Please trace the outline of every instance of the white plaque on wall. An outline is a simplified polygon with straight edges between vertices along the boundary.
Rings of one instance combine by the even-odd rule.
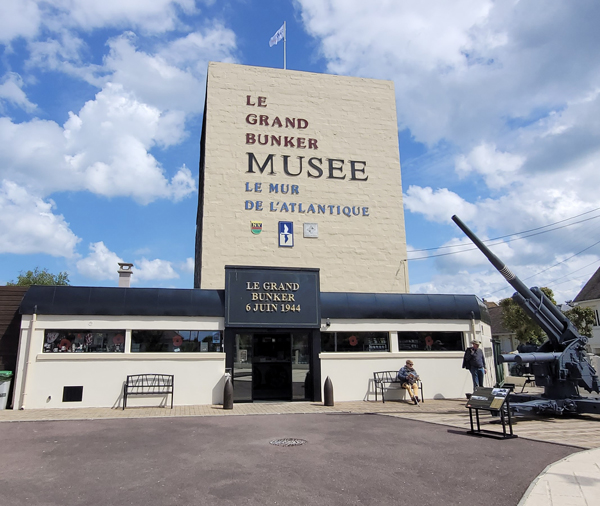
[[[307,238],[317,238],[318,236],[318,224],[316,223],[304,223],[303,232],[303,236]]]

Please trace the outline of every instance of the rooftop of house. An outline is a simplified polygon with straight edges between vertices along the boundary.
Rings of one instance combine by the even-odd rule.
[[[505,328],[502,322],[502,307],[496,304],[497,305],[491,306],[488,305],[488,311],[490,316],[491,322],[491,328],[492,336],[504,334],[509,334],[514,333],[510,330]]]
[[[573,302],[580,302],[588,300],[600,299],[600,267],[588,281],[581,290],[575,298]]]

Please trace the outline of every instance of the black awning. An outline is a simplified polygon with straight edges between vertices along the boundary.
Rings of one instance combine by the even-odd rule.
[[[168,316],[197,316],[224,317],[224,290],[141,288],[89,287],[55,286],[32,286],[27,292],[20,306],[20,314],[42,314],[63,315]]]
[[[473,318],[489,323],[490,319],[487,308],[476,295],[430,294],[382,294],[321,292],[321,319],[327,318],[344,319],[384,319],[388,320],[407,319],[434,319],[464,320]]]
[[[20,307],[20,314],[76,315],[153,316],[224,317],[224,290],[98,287],[54,286],[31,286],[25,295]],[[321,292],[321,318],[396,320],[402,319],[429,320],[467,320],[473,318],[490,323],[488,309],[476,295],[429,294],[386,294]]]

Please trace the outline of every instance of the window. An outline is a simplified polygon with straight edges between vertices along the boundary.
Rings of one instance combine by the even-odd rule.
[[[398,332],[398,346],[400,351],[463,351],[463,336],[462,332]]]
[[[389,333],[385,332],[323,332],[321,335],[321,348],[323,352],[366,352],[381,351],[385,352],[389,351]]]
[[[43,348],[43,353],[67,353],[71,352],[78,353],[103,352],[124,352],[125,330],[112,330],[108,331],[100,330],[91,331],[87,330],[46,330]]]
[[[133,330],[132,335],[131,352],[219,352],[223,351],[222,342],[222,336],[220,331],[208,331],[142,330]]]

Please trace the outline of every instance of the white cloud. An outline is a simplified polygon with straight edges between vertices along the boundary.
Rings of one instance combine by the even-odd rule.
[[[195,263],[194,258],[190,257],[189,256],[186,260],[178,265],[179,270],[185,273],[193,273],[195,269]]]
[[[26,94],[22,89],[23,85],[23,81],[20,75],[9,71],[4,77],[0,85],[0,106],[3,100],[21,108],[28,112],[34,112],[37,106],[28,100]]]
[[[144,204],[159,198],[180,199],[195,191],[195,184],[189,168],[182,166],[169,182],[159,162],[148,152],[155,146],[173,145],[185,137],[183,119],[175,113],[162,114],[160,110],[137,101],[119,85],[108,84],[94,99],[87,102],[77,115],[72,113],[63,128],[51,121],[34,120],[17,124],[6,118],[0,118],[0,175],[32,187],[44,194],[64,190],[85,190],[105,196],[129,196]]]
[[[65,141],[62,128],[53,121],[34,119],[28,122],[20,123],[13,123],[9,118],[3,117],[0,121],[0,177],[10,179],[24,185],[34,182],[38,187],[52,186],[52,174],[45,169],[52,166],[56,175],[64,171],[66,166],[63,160],[65,149]]]
[[[444,236],[463,237],[449,219],[455,213],[484,236],[498,236],[547,225],[598,207],[597,189],[600,185],[600,60],[596,57],[600,38],[595,21],[600,15],[598,2],[495,2],[478,0],[415,2],[361,2],[357,0],[297,0],[305,26],[317,39],[331,72],[394,80],[400,128],[407,128],[414,140],[425,144],[434,165],[425,168],[428,178],[445,182],[437,189],[411,183],[411,173],[405,174],[405,209],[430,221],[449,224]],[[582,224],[501,247],[506,261],[525,272],[537,272],[593,244],[598,231]],[[490,290],[491,276],[477,273],[484,265],[475,265],[472,253],[436,258],[434,267],[438,273],[428,285],[412,285],[411,289],[448,292],[468,290],[480,294]],[[421,159],[403,164],[424,170]],[[533,281],[538,284],[553,280],[542,275]],[[456,177],[448,172],[454,166]]]
[[[504,298],[511,297],[515,290],[496,269],[494,269],[480,252],[476,252],[485,262],[476,269],[476,264],[462,260],[466,257],[458,254],[453,260],[453,269],[436,273],[428,281],[423,283],[411,284],[411,293],[474,293],[487,300],[497,301]],[[573,298],[598,267],[597,257],[589,256],[574,259],[570,264],[553,267],[554,263],[545,264],[535,263],[519,263],[516,258],[507,259],[505,250],[501,253],[494,247],[494,251],[519,278],[526,286],[548,286],[553,290],[557,304]]]
[[[94,86],[101,88],[110,83],[121,85],[127,91],[134,94],[137,100],[150,104],[164,111],[169,110],[184,111],[187,115],[202,112],[207,63],[212,60],[230,62],[236,61],[232,54],[237,50],[235,33],[218,22],[206,22],[203,28],[171,40],[155,39],[152,44],[153,52],[139,50],[136,46],[139,37],[133,32],[127,31],[107,41],[108,51],[101,64],[91,63],[85,59],[91,50],[81,37],[62,26],[57,28],[52,38],[28,41],[29,55],[26,66],[29,70],[37,68],[59,71],[85,81]]]
[[[177,9],[181,9],[189,14],[195,11],[195,0],[146,0],[140,1],[104,0],[100,2],[96,0],[45,0],[58,10],[57,17],[63,22],[79,28],[88,30],[105,26],[139,26],[150,32],[162,32],[172,30],[178,25]]]
[[[174,270],[171,262],[159,259],[149,260],[145,258],[134,261],[134,265],[132,279],[132,283],[138,280],[159,280],[179,278],[179,276]]]
[[[106,82],[102,66],[84,61],[85,55],[89,53],[90,49],[84,41],[76,34],[61,27],[55,34],[53,38],[47,38],[43,40],[30,40],[28,43],[29,57],[24,66],[29,70],[37,68],[46,70],[59,71],[87,82],[99,88]]]
[[[2,16],[0,16],[0,43],[8,43],[18,37],[31,38],[37,35],[43,27],[52,31],[58,31],[65,27],[88,31],[104,27],[120,28],[125,26],[138,28],[148,33],[161,33],[184,27],[179,17],[180,11],[188,15],[197,13],[196,2],[192,0],[105,0],[101,1],[93,0],[2,0]]]
[[[81,39],[61,26],[56,28],[56,38],[29,42],[31,56],[27,66],[64,72],[101,88],[92,101],[88,100],[77,113],[71,111],[62,128],[54,122],[35,118],[28,122],[14,123],[8,118],[0,118],[0,175],[32,188],[38,193],[47,195],[57,191],[87,191],[106,196],[126,196],[144,204],[160,198],[179,200],[196,191],[196,184],[191,172],[185,165],[175,170],[171,167],[163,168],[154,155],[154,151],[181,144],[189,135],[185,128],[188,115],[196,115],[202,111],[207,61],[212,58],[231,60],[231,54],[235,49],[235,34],[220,25],[207,24],[205,28],[165,43],[157,42],[154,55],[135,48],[136,36],[129,31],[108,41],[109,52],[101,65],[87,63],[81,58],[89,49]],[[11,74],[5,87],[0,89],[10,100],[30,109],[36,106],[28,102],[21,90],[21,81]],[[63,8],[68,2],[58,2]],[[163,7],[171,4],[163,1]]]
[[[184,37],[173,40],[159,51],[159,55],[172,65],[190,70],[197,75],[205,75],[209,60],[224,62],[236,62],[232,54],[236,47],[236,34],[219,23],[216,23],[212,26],[207,26],[203,32],[197,31],[190,33]]]
[[[88,256],[78,261],[76,265],[79,273],[87,277],[98,280],[113,279],[118,283],[118,276],[117,271],[119,267],[118,263],[123,263],[123,260],[115,253],[111,251],[105,246],[104,241],[89,244],[90,253]]]
[[[169,63],[163,55],[152,55],[136,50],[134,45],[135,37],[132,33],[128,33],[109,41],[110,51],[104,62],[104,72],[110,72],[111,82],[120,84],[123,88],[132,92],[137,99],[144,103],[151,104],[161,110],[176,110],[191,113],[201,112],[203,105],[203,93],[204,83],[202,74],[196,75],[185,68],[180,68]],[[210,47],[203,55],[210,54]]]
[[[77,262],[77,268],[79,273],[90,278],[100,280],[107,280],[114,279],[116,284],[118,280],[117,271],[119,267],[118,264],[125,261],[115,253],[109,250],[102,240],[101,242],[91,243],[89,247],[90,251],[89,255]],[[174,270],[171,262],[159,259],[149,260],[144,257],[143,258],[134,260],[134,266],[132,269],[131,283],[135,284],[141,281],[172,279],[180,277]]]
[[[452,215],[456,214],[467,219],[473,217],[477,211],[475,206],[467,202],[455,193],[445,189],[438,189],[434,191],[431,187],[426,187],[410,186],[404,196],[404,205],[409,211],[422,214],[429,220],[439,222],[447,222],[451,219]]]
[[[223,61],[234,61],[233,53],[236,49],[236,40],[234,32],[217,23],[206,27],[201,31],[193,32],[159,46],[154,55],[135,48],[136,36],[130,31],[109,41],[110,52],[105,58],[102,71],[109,74],[111,82],[120,84],[127,90],[135,94],[137,99],[163,110],[183,111],[187,114],[196,114],[202,112],[204,101],[204,91],[207,64],[210,60]]]
[[[411,285],[411,293],[429,293],[438,294],[461,293],[471,293],[480,294],[488,300],[497,300],[497,298],[492,296],[488,291],[491,286],[501,290],[505,287],[502,284],[503,279],[499,273],[488,270],[474,274],[471,268],[466,269],[462,269],[457,272],[445,274],[438,274],[432,277],[430,281],[421,284]],[[507,293],[502,292],[501,298],[507,297]],[[510,285],[506,284],[507,289],[511,289]]]
[[[38,3],[34,0],[2,0],[2,13],[0,16],[0,42],[5,44],[18,37],[33,37],[38,31],[41,18]]]
[[[456,173],[462,178],[469,176],[471,172],[480,173],[485,179],[486,183],[489,188],[497,189],[511,184],[525,161],[523,156],[498,151],[495,146],[484,142],[476,147],[467,155],[459,155],[456,160]]]
[[[396,87],[400,125],[409,127],[416,140],[433,145],[442,138],[466,145],[477,145],[482,138],[488,142],[506,131],[507,121],[529,121],[563,107],[569,100],[596,85],[600,65],[595,57],[599,37],[593,20],[598,18],[600,5],[592,1],[577,5],[567,1],[555,2],[551,6],[536,1],[511,3],[474,0],[415,2],[361,2],[357,0],[296,0],[302,9],[302,17],[308,32],[320,39],[322,52],[327,59],[329,70],[336,73],[393,79]]]
[[[26,254],[43,253],[54,256],[71,258],[75,256],[75,246],[80,240],[70,229],[68,224],[62,215],[53,214],[54,203],[50,201],[45,201],[31,194],[24,188],[12,182],[5,180],[0,185],[0,253]]]

